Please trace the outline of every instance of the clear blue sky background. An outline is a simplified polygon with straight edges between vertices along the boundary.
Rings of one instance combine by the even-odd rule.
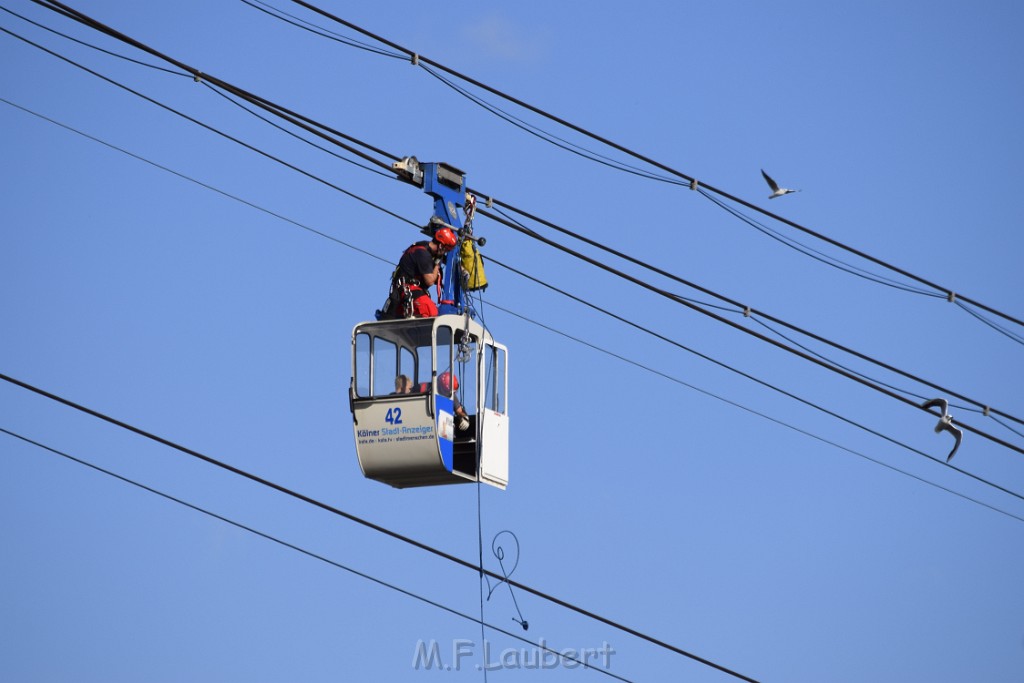
[[[837,419],[491,265],[483,310],[488,327],[510,348],[511,482],[507,491],[483,490],[470,486],[398,491],[363,478],[356,462],[347,397],[350,331],[382,302],[391,265],[0,102],[0,370],[470,561],[502,530],[513,530],[522,545],[514,579],[762,681],[1024,681],[1024,501],[944,466],[950,437],[932,432],[936,419],[480,218],[476,226],[494,257],[848,419]],[[324,0],[324,9],[693,176],[1018,318],[1024,316],[1022,210],[1024,7],[1017,2],[924,2],[346,3]],[[480,650],[457,672],[413,671],[416,642],[436,640],[447,664],[458,639],[480,641],[480,626],[0,433],[0,679],[7,681],[205,681],[482,680]],[[845,274],[780,245],[686,188],[624,174],[555,148],[490,115],[407,62],[355,49],[294,28],[236,0],[92,1],[77,8],[182,61],[398,155],[450,162],[468,172],[471,186],[737,300],[1020,418],[1024,347],[947,302]],[[0,97],[390,261],[418,236],[408,225],[224,139],[5,34],[0,34]],[[480,614],[480,578],[470,571],[3,382],[0,386],[0,425],[467,614]],[[417,222],[430,217],[430,199],[414,188],[360,169],[292,139],[192,81],[103,55],[0,12],[0,25]],[[485,620],[560,649],[614,647],[610,671],[629,680],[727,681],[732,677],[524,593],[515,596],[531,630],[522,633],[509,591],[501,588],[484,605]],[[953,464],[1017,493],[1024,493],[1024,455],[968,433]],[[144,57],[26,0],[4,0],[3,6],[60,31],[133,57]],[[489,680],[607,680],[598,673],[563,669],[489,671]],[[894,386],[929,398],[940,393],[814,345],[814,349]],[[954,407],[954,417],[1018,445],[1024,438],[981,414]],[[879,274],[886,272],[764,218],[784,234]],[[625,271],[702,302],[712,299],[624,263]],[[801,192],[769,202],[760,169]],[[523,644],[490,630],[491,656]],[[271,0],[282,9],[351,35],[284,0]],[[724,316],[750,329],[764,330],[734,311]],[[547,331],[536,321],[601,349]]]

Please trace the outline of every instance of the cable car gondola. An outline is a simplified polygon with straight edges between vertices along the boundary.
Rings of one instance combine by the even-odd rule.
[[[443,315],[433,318],[367,322],[356,326],[353,332],[353,380],[350,397],[359,465],[366,477],[400,488],[481,481],[504,490],[508,477],[507,349],[494,341],[482,326],[465,316]],[[467,415],[460,430],[456,413],[460,404]]]
[[[507,349],[493,339],[489,331],[474,319],[474,310],[464,298],[464,276],[457,248],[447,255],[442,281],[440,313],[437,317],[370,321],[356,325],[352,333],[350,402],[358,462],[365,477],[400,488],[479,482],[505,489],[508,482],[509,445],[507,401]],[[435,200],[435,215],[430,224],[456,229],[461,243],[472,239],[470,219],[464,229],[456,209],[466,204],[464,174],[445,164],[421,164],[408,157],[393,165],[401,178],[423,187]]]

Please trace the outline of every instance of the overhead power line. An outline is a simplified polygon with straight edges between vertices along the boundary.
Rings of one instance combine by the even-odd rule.
[[[845,244],[775,214],[712,186],[702,183],[698,184],[695,178],[645,156],[532,105],[395,43],[302,0],[291,0],[296,4],[369,37],[405,55],[415,63],[425,68],[429,65],[577,132],[682,179],[693,189],[702,188],[779,221],[922,284],[934,290],[951,301],[965,302],[1024,327],[1024,322],[946,287],[940,286]],[[280,107],[275,113],[291,120],[294,124],[322,137],[323,133],[307,126],[311,121],[292,111],[275,105],[171,58],[56,0],[31,0],[37,4],[80,22],[178,66],[198,80],[204,79],[246,98],[269,111],[274,107]],[[1024,344],[1024,338],[975,314],[980,321],[1014,340]],[[316,123],[319,127],[345,139],[345,134]],[[622,170],[644,174],[642,170],[626,165]],[[365,44],[355,44],[357,48],[368,49]],[[380,150],[373,150],[380,154],[393,158]],[[270,7],[267,3],[259,2],[265,7]],[[252,6],[248,0],[242,0]]]
[[[287,167],[309,178],[371,206],[400,220],[409,222],[405,218],[379,205],[373,203],[343,188],[269,153],[239,139],[123,84],[43,46],[0,26],[0,31],[20,40],[109,83],[189,121],[205,129],[240,145],[258,154]]]
[[[394,268],[394,263],[382,257],[336,237],[332,235],[287,217],[250,201],[146,158],[73,127],[0,97],[1,102],[55,125],[170,174],[245,205],[321,237],[383,262]]]
[[[170,69],[138,60],[79,39],[35,21],[0,5],[1,10],[37,27],[76,43],[107,55],[138,65],[183,78],[192,78],[203,85],[222,98],[288,135],[348,163],[352,164],[371,172],[393,179],[395,175],[390,169],[386,172],[378,168],[371,168],[303,137],[240,103],[214,85],[183,71]],[[10,35],[41,49],[45,48],[19,35],[6,31]],[[332,138],[331,142],[345,150],[345,146]],[[83,68],[80,64],[69,59],[64,60]],[[381,161],[373,160],[376,165],[386,167]],[[284,118],[296,125],[300,125],[285,115]],[[103,77],[88,69],[84,69],[98,76]],[[139,95],[135,91],[128,89],[134,94]],[[275,112],[280,118],[281,112]]]
[[[752,336],[918,409],[928,412],[922,405],[862,376],[850,372],[840,367],[724,318],[687,299],[660,289],[542,236],[513,221],[495,215],[481,209],[482,214],[512,228],[615,275],[699,312]],[[348,135],[325,126],[272,102],[211,76],[203,74],[195,68],[159,52],[95,20],[56,2],[33,1],[44,6],[56,5],[62,7],[62,12],[72,12],[75,19],[84,24],[160,58],[199,77],[203,77],[232,93],[307,130],[314,131],[314,125],[321,128],[333,135],[339,135],[386,158],[395,158],[395,156]],[[347,194],[351,193],[201,122],[79,64],[48,49],[4,29],[0,29],[63,60],[206,128],[316,180]],[[967,424],[958,421],[959,426],[993,442],[1023,454],[1024,449]],[[769,316],[774,321],[853,353],[855,352],[804,331],[783,321]],[[661,271],[655,271],[728,301],[727,298]],[[351,146],[339,142],[322,131],[315,131],[318,136],[351,150]],[[565,230],[506,204],[508,208],[558,229]],[[385,162],[375,159],[362,151],[357,154],[381,166],[388,167]],[[643,262],[611,249],[610,251],[620,257],[647,266]],[[998,413],[1023,425],[1024,420],[1004,413]],[[984,404],[956,394],[952,394],[980,406]],[[579,239],[595,244],[592,240],[571,233]],[[991,411],[986,404],[983,409],[986,415]],[[374,206],[388,213],[393,213],[380,207]],[[751,309],[747,306],[748,315]]]
[[[478,208],[477,213],[530,236],[552,247],[648,290],[769,344],[862,385],[914,408],[933,415],[927,408],[895,391],[797,348],[791,347],[762,333],[752,330],[684,298],[661,289],[548,238],[544,237],[520,224],[485,209]],[[958,421],[957,426],[1023,455],[1024,448],[1006,441],[968,424]]]
[[[339,140],[349,138],[346,134],[321,124],[309,125],[314,122],[298,113],[186,64],[76,10],[55,0],[31,0],[36,4],[59,13],[99,32],[105,34],[146,53],[165,61],[191,75],[196,82],[208,82],[236,95],[272,113],[313,134],[323,138],[374,164],[390,170],[390,165],[358,149],[347,145]],[[391,158],[386,152],[362,143],[362,147],[369,149],[379,156]],[[50,51],[6,30],[11,35],[45,50]],[[113,83],[110,79],[97,74],[96,75]],[[326,133],[337,136],[332,139]],[[87,71],[94,72],[76,64]],[[60,57],[72,63],[68,58]]]
[[[394,179],[396,175],[390,170],[386,172],[379,168],[374,168],[344,156],[322,145],[308,139],[294,132],[251,109],[216,87],[205,83],[203,85],[223,99],[262,121],[299,141],[311,146],[347,163],[354,165],[364,170],[380,175],[389,179]]]
[[[542,642],[536,643],[517,634],[457,610],[364,572],[360,571],[267,533],[194,504],[70,454],[2,427],[0,432],[34,446],[143,490],[269,541],[317,560],[444,611],[461,618],[481,625],[532,646],[546,651],[562,659],[582,665],[586,668],[618,680],[629,682],[629,680],[600,667],[594,666],[562,651],[554,650]]]
[[[563,296],[714,364],[887,441],[1024,501],[1024,496],[953,465],[936,459],[924,452],[796,395],[658,333],[495,259],[487,258],[490,262],[526,279],[539,284]],[[706,390],[656,369],[522,315],[492,302],[490,306],[575,342],[609,355],[617,359],[790,429],[889,469],[964,499],[1023,522],[1022,518],[949,488],[928,480],[845,446]],[[233,194],[157,163],[77,129],[0,97],[0,101],[69,131],[249,207],[393,267],[394,262],[310,226],[294,220]]]
[[[494,575],[494,574],[493,573],[493,575]]]
[[[797,395],[721,361],[597,305],[590,301],[563,290],[490,257],[489,261],[572,300],[653,337],[807,406],[916,454],[1018,499],[1024,501],[1023,495],[951,464],[937,459],[922,451],[854,420]],[[861,457],[942,489],[945,488],[865,455],[816,436],[810,435]],[[967,499],[1012,517],[1016,516],[970,498]],[[700,392],[719,398],[715,395],[683,382],[679,382]],[[801,432],[802,430],[781,422],[779,423]],[[738,406],[756,414],[761,414],[743,406]],[[947,491],[956,495],[962,495],[954,491]],[[779,422],[773,418],[763,415],[768,419]],[[728,403],[734,403],[722,398]]]
[[[702,188],[698,186],[697,191],[703,196],[737,218],[771,238],[812,258],[830,266],[864,279],[903,291],[942,299],[944,295],[906,284],[896,279],[878,275],[872,272],[841,261],[819,250],[813,249],[785,236],[779,231],[771,228],[765,224],[746,215],[728,203]]]
[[[953,300],[958,299],[1024,328],[1024,321],[956,291],[952,288],[940,285],[881,259],[749,202],[645,155],[560,117],[396,43],[304,0],[290,0],[295,4],[370,38],[396,51],[406,55],[412,63],[424,68],[433,67],[535,114],[683,180],[692,188],[700,187],[728,200],[764,215],[831,245],[919,283]]]
[[[656,273],[724,301],[735,307],[746,316],[759,315],[772,322],[783,325],[789,329],[861,359],[930,387],[938,391],[976,406],[975,412],[980,412],[988,416],[991,412],[1023,425],[1024,420],[993,407],[981,401],[973,399],[938,384],[911,374],[884,362],[815,334],[760,310],[747,306],[666,271],[655,267],[641,260],[609,247],[597,241],[589,239],[578,233],[564,229],[550,222],[500,200],[492,199],[494,203],[586,243]],[[1023,339],[978,315],[958,301],[957,302],[962,308],[990,326],[1002,332],[1014,340],[1024,343]],[[890,286],[907,289],[894,281],[867,274],[859,269],[851,267],[854,274],[869,278]],[[297,2],[301,5],[337,20],[343,25],[364,32],[354,25],[325,13],[304,2]],[[375,39],[385,43],[398,50],[402,50],[411,56],[412,52],[391,43],[374,34],[363,32]],[[701,193],[728,210],[733,211],[708,193],[705,187],[700,188]],[[530,126],[520,119],[516,119],[505,112],[499,112],[505,118],[513,118],[516,125]],[[933,294],[915,288],[914,292],[943,299],[947,294]],[[428,69],[429,72],[458,90],[458,85],[452,84],[441,76]],[[558,146],[573,145],[567,141],[557,138]],[[628,171],[643,174],[642,170],[631,166]],[[483,196],[489,196],[487,193],[470,188],[471,192],[477,192]],[[518,104],[529,107],[530,105],[514,100]],[[601,157],[606,161],[614,161],[606,157]],[[433,63],[428,60],[421,58],[426,63]],[[389,154],[389,158],[395,158],[394,154]],[[462,78],[466,78],[460,74],[454,74]],[[467,92],[467,97],[474,97]]]
[[[843,352],[949,395],[977,406],[980,412],[992,412],[1024,425],[1024,420],[987,405],[982,402],[959,393],[850,348],[770,314],[745,304],[616,249],[502,201],[493,198],[492,202],[499,207],[503,207],[524,217],[644,269],[729,304],[734,312],[741,313],[746,317],[758,316]],[[493,218],[486,210],[481,210],[480,214]],[[513,220],[506,215],[502,214],[507,220]],[[515,222],[520,227],[524,227],[521,223]]]
[[[358,524],[451,562],[509,584],[542,599],[662,648],[698,662],[744,681],[757,682],[753,679],[722,665],[585,609],[467,561],[443,551],[284,486],[140,428],[7,375],[0,373],[0,380],[4,381],[145,438],[315,507]]]
[[[39,28],[68,40],[103,53],[132,63],[179,77],[186,77],[186,74],[170,69],[131,58],[89,43],[44,25],[9,9],[0,5],[0,10],[18,18]]]
[[[953,465],[939,461],[922,451],[867,427],[862,424],[769,383],[627,319],[493,258],[489,261],[521,277],[541,285],[563,296],[656,338],[824,413],[987,485],[1022,500],[1023,496]],[[701,393],[879,465],[1020,521],[1024,519],[976,499],[893,466],[867,455],[669,375],[663,372],[551,327],[491,302],[491,306],[554,333]],[[0,97],[1,102],[140,161],[297,227],[391,266],[395,265],[392,261],[317,229],[289,218],[245,199],[162,165],[46,116]]]
[[[321,28],[294,15],[283,11],[259,0],[240,0],[245,4],[273,17],[316,35],[356,48],[384,56],[400,59],[405,59],[404,55],[390,51],[384,50],[364,42],[354,40],[341,34]]]
[[[552,134],[494,105],[475,95],[426,65],[421,65],[426,72],[458,93],[493,114],[530,134],[571,153],[617,170],[648,179],[679,185],[684,183],[611,158],[580,146],[564,138]]]

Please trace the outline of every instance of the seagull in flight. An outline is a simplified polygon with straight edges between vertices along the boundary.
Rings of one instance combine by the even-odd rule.
[[[963,431],[954,425],[952,416],[948,414],[948,402],[944,399],[940,398],[936,398],[924,402],[921,407],[927,410],[936,407],[941,410],[941,417],[934,429],[935,433],[941,433],[943,430],[949,432],[955,439],[954,445],[946,460],[947,464],[951,461],[961,444],[963,436]]]
[[[761,171],[764,178],[772,190],[772,194],[768,196],[771,199],[782,196],[789,193],[798,192],[799,190],[780,188],[778,184],[762,169]]]

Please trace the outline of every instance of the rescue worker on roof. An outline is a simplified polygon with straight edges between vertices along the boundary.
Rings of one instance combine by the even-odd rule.
[[[405,250],[392,276],[391,293],[385,308],[381,313],[380,319],[388,319],[412,317],[434,317],[438,315],[438,309],[430,297],[428,289],[438,283],[440,276],[440,260],[457,245],[458,240],[454,232],[448,228],[440,228],[435,232],[432,240],[415,243]]]

